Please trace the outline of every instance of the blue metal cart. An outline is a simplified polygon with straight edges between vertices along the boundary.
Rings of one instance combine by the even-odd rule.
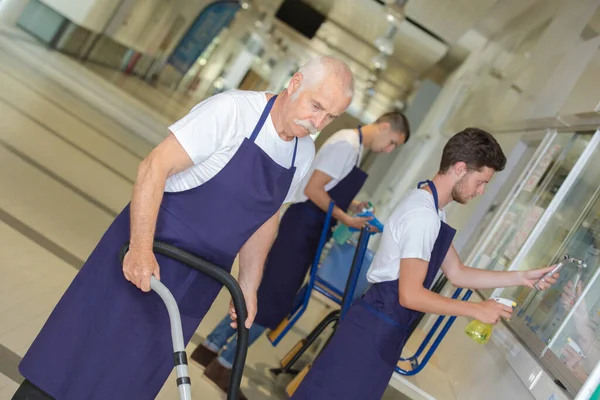
[[[302,316],[308,307],[313,290],[320,293],[346,310],[353,300],[353,296],[348,297],[347,304],[343,304],[348,282],[353,293],[360,295],[369,287],[366,278],[366,272],[374,256],[372,252],[367,249],[369,233],[365,236],[364,249],[355,241],[349,240],[341,245],[335,244],[328,251],[325,259],[321,261],[330,228],[334,203],[330,202],[316,254],[311,267],[307,283],[298,291],[292,312],[280,323],[276,329],[269,332],[267,337],[275,347]],[[349,283],[348,279],[352,264],[355,257],[361,260],[361,267]],[[365,270],[365,274],[359,274],[360,270]]]

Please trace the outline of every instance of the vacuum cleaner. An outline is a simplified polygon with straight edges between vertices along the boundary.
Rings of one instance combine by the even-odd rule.
[[[224,285],[230,293],[233,300],[235,311],[238,317],[238,321],[245,321],[247,317],[247,309],[243,294],[238,283],[228,272],[216,265],[202,258],[171,245],[156,240],[153,245],[154,252],[171,258],[199,271],[215,279]],[[176,301],[170,291],[158,280],[152,276],[150,283],[150,288],[159,295],[165,304],[169,315],[174,354],[175,365],[177,376],[177,383],[181,400],[191,400],[191,382],[188,372],[188,366],[180,315]],[[227,400],[238,400],[239,393],[248,347],[248,330],[243,323],[237,323],[238,342],[232,370]],[[120,253],[120,258],[122,262],[129,248],[129,244],[125,244]]]

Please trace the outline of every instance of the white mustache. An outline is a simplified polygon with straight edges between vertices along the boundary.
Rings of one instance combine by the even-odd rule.
[[[311,133],[309,134],[316,134],[318,131],[318,129],[310,122],[306,120],[294,120],[294,123],[306,129]]]

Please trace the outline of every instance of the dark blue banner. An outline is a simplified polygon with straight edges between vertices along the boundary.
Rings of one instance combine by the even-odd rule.
[[[168,61],[174,68],[183,74],[185,74],[212,41],[222,30],[230,24],[240,7],[238,1],[217,1],[203,9],[196,20],[186,33],[170,57]]]

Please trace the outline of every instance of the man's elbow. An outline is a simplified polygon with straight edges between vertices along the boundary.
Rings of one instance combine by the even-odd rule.
[[[304,195],[311,201],[316,203],[318,197],[316,193],[318,192],[310,185],[307,185],[305,189],[304,190]]]
[[[400,290],[399,297],[399,303],[402,307],[410,309],[413,309],[413,307],[415,300],[415,294],[410,290]]]
[[[161,154],[155,149],[151,153],[138,164],[137,173],[137,181],[148,179],[146,178],[157,179],[166,179],[172,172],[165,161]]]
[[[454,287],[459,288],[463,288],[464,286],[463,278],[462,280],[463,275],[461,272],[462,269],[456,269],[458,270],[454,270],[445,272],[445,274],[448,280]]]
[[[309,198],[311,198],[311,197],[313,193],[313,189],[311,185],[309,183],[304,189],[303,194]]]

